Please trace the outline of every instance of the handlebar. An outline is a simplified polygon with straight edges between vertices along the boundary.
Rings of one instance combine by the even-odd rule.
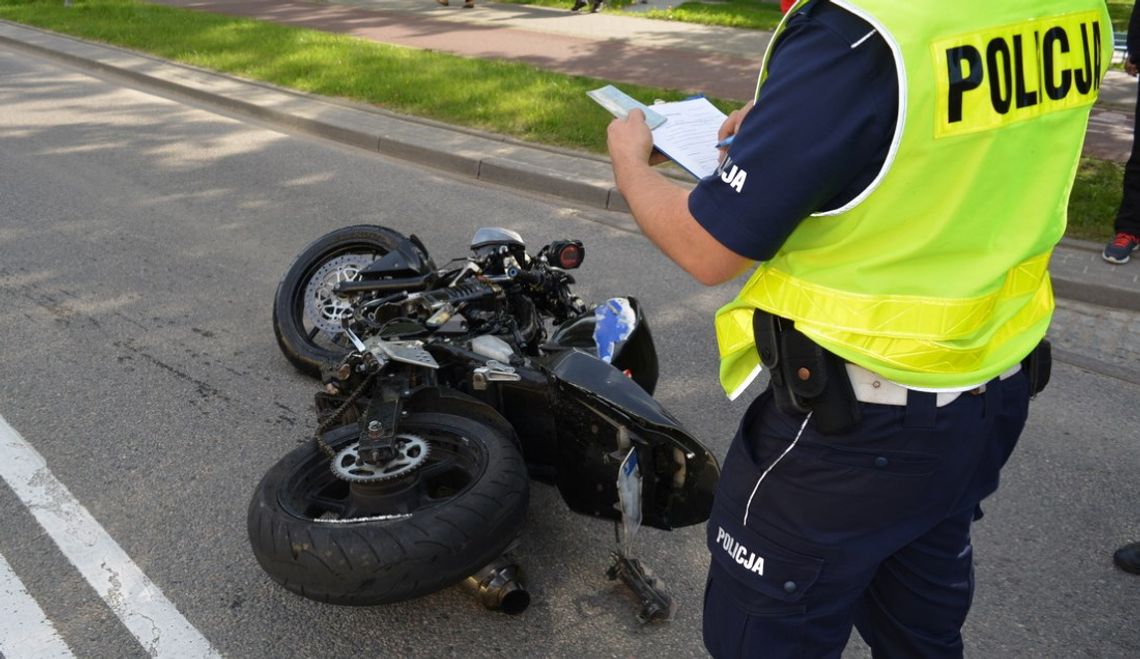
[[[375,329],[394,317],[402,317],[421,327],[423,331],[432,332],[454,314],[471,305],[498,299],[508,315],[521,313],[514,303],[505,304],[513,296],[523,296],[540,316],[551,317],[556,325],[584,311],[586,305],[569,290],[574,281],[570,274],[541,256],[533,259],[521,254],[519,259],[509,258],[498,264],[465,258],[461,265],[419,276],[384,280],[342,282],[336,286],[337,293],[379,293],[381,297],[361,302],[353,314],[356,321]],[[484,268],[493,271],[506,271],[501,274],[485,274]],[[483,313],[484,321],[491,319]]]

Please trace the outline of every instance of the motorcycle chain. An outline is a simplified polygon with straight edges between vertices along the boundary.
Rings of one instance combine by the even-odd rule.
[[[337,453],[329,444],[322,439],[322,435],[340,419],[348,408],[353,405],[375,378],[378,373],[374,372],[369,374],[353,392],[346,398],[344,402],[323,421],[318,426],[314,433],[313,438],[318,448],[331,460],[335,459]]]

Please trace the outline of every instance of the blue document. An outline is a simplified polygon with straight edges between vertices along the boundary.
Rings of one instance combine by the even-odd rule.
[[[656,128],[666,121],[666,118],[635,99],[629,96],[612,85],[607,86],[586,92],[590,97],[614,116],[624,118],[630,110],[637,108],[645,112],[646,122],[651,130]]]

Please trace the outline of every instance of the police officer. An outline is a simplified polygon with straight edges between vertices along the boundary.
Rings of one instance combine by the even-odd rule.
[[[608,140],[616,181],[642,231],[696,280],[711,285],[728,281],[760,262],[736,299],[716,314],[721,383],[731,398],[739,395],[766,364],[770,385],[750,406],[728,451],[707,531],[711,560],[705,596],[704,639],[713,656],[839,657],[854,625],[878,657],[959,657],[973,586],[970,528],[1023,429],[1031,392],[1041,390],[1048,372],[1043,339],[1054,306],[1046,268],[1052,248],[1064,232],[1066,205],[1090,111],[1111,53],[1111,29],[1103,0],[961,0],[800,0],[777,29],[762,65],[755,101],[728,116],[719,137],[735,136],[718,173],[686,192],[653,170],[652,137],[639,111],[609,124]]]

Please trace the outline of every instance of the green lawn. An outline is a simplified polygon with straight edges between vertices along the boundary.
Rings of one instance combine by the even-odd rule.
[[[1134,4],[1133,0],[1105,0],[1113,23],[1114,29],[1119,32],[1126,33],[1131,12]]]
[[[312,93],[368,103],[397,112],[420,116],[545,144],[603,152],[608,114],[585,95],[586,91],[604,85],[606,81],[549,72],[527,64],[508,61],[490,61],[383,44],[323,32],[127,0],[76,0],[69,9],[59,0],[0,0],[1,18],[149,53],[163,58]],[[623,84],[627,93],[639,98],[673,100],[685,98],[681,92]],[[728,111],[736,104],[711,99]]]
[[[774,29],[783,16],[778,4],[759,2],[755,0],[726,0],[722,2],[709,3],[703,2],[683,2],[664,10],[655,9],[637,14],[650,18],[711,25],[768,30]]]
[[[311,30],[124,0],[75,0],[69,8],[60,0],[0,0],[0,18],[141,51],[171,60],[312,93],[372,104],[386,109],[500,134],[528,141],[601,153],[605,148],[605,127],[610,116],[586,96],[585,91],[604,85],[606,81],[554,73],[516,62],[481,60],[383,44]],[[1069,236],[1107,240],[1120,195],[1121,165],[1087,159],[1080,170],[1071,203]],[[623,89],[636,98],[678,100],[685,95],[677,91],[623,84]],[[735,104],[712,99],[722,110],[730,111]]]
[[[1087,158],[1083,158],[1080,165],[1069,204],[1069,223],[1065,234],[1070,237],[1104,242],[1113,235],[1113,224],[1122,196],[1123,165],[1117,163]]]

